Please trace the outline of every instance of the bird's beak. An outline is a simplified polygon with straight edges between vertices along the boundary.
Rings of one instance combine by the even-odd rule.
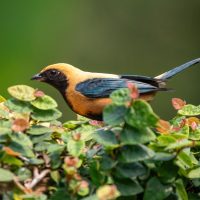
[[[33,80],[44,81],[44,77],[43,77],[40,73],[35,75],[30,79]]]

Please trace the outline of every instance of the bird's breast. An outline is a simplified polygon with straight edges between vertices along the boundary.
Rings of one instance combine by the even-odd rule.
[[[111,103],[111,99],[109,98],[102,98],[94,99],[88,98],[79,93],[74,90],[68,90],[66,93],[66,98],[65,98],[68,104],[74,112],[80,115],[97,120],[102,120],[102,113],[105,106]]]

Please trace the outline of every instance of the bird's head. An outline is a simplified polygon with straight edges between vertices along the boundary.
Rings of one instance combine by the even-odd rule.
[[[67,88],[69,79],[75,74],[79,71],[82,71],[68,64],[62,63],[58,63],[60,64],[56,64],[50,65],[46,67],[39,73],[35,75],[30,79],[33,80],[37,80],[43,82],[45,82],[53,86],[61,92],[64,92],[66,89]]]

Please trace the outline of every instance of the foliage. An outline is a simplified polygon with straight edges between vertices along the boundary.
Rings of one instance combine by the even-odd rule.
[[[26,200],[39,200],[82,199],[86,200],[133,199],[155,200],[170,199],[184,200],[191,199],[200,199],[200,168],[199,159],[200,133],[199,106],[188,105],[180,99],[175,98],[171,101],[174,107],[179,113],[169,122],[159,119],[147,102],[135,99],[138,95],[135,88],[123,89],[114,92],[111,96],[113,103],[106,107],[103,114],[105,122],[99,122],[80,117],[75,121],[69,121],[63,124],[57,120],[62,114],[57,108],[57,104],[53,99],[42,92],[20,84],[7,89],[13,98],[6,100],[1,96],[0,101],[0,192],[3,199]]]

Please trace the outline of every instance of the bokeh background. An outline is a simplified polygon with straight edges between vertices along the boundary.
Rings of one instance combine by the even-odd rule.
[[[84,70],[91,71],[124,74],[137,74],[153,76],[161,73],[173,67],[200,56],[200,0],[171,0],[167,1],[155,0],[108,0],[60,0],[56,1],[46,0],[37,0],[31,1],[23,0],[13,1],[9,0],[0,2],[0,94],[8,98],[7,87],[17,84],[26,84],[43,90],[48,94],[52,96],[58,101],[60,110],[64,113],[63,120],[73,119],[75,116],[66,105],[60,94],[52,87],[42,83],[30,81],[30,77],[47,65],[59,62],[67,62]],[[174,115],[175,111],[171,108],[171,97],[179,97],[185,99],[188,103],[199,104],[199,87],[200,65],[197,65],[192,68],[179,75],[170,81],[168,86],[176,89],[176,92],[163,93],[159,93],[152,104],[155,111],[165,119],[167,119]]]

